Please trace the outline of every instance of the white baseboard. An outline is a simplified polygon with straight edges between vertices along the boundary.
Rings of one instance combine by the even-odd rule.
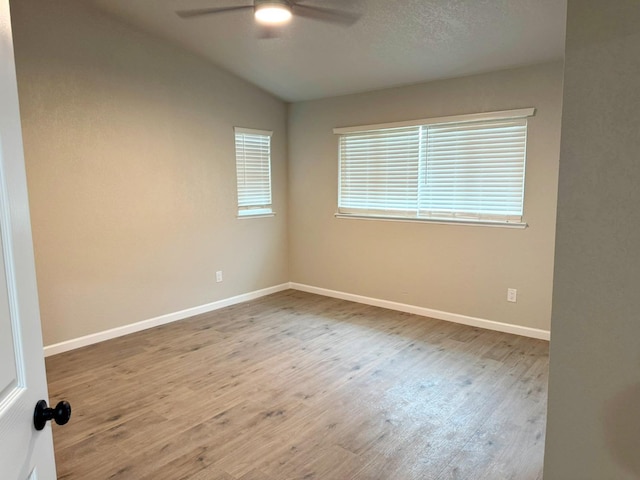
[[[452,322],[487,329],[549,341],[550,337],[550,331],[499,322],[395,302],[317,287],[293,282],[290,282],[247,293],[199,306],[190,308],[134,323],[50,345],[44,347],[44,357],[50,356],[122,336],[187,318],[265,296],[291,288],[297,290],[389,309]]]
[[[428,308],[384,300],[317,287],[292,282],[288,285],[293,289],[321,295],[355,302],[423,316],[486,329],[519,335],[548,341],[550,338],[550,331],[498,322],[490,320],[436,310]]]
[[[289,289],[290,287],[289,282],[279,285],[243,294],[195,307],[190,308],[134,323],[84,336],[44,347],[44,356],[46,357],[72,350],[118,337],[180,320],[219,309],[236,304],[265,296],[274,293]]]

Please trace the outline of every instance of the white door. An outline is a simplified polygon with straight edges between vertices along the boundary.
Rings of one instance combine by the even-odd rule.
[[[5,480],[52,480],[56,479],[50,421],[42,431],[36,431],[33,420],[34,408],[39,400],[48,398],[43,353],[25,172],[11,29],[8,0],[0,0],[0,269],[0,479]]]

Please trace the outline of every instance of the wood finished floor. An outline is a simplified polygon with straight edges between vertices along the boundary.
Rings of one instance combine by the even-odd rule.
[[[48,358],[47,365],[51,402],[67,398],[73,406],[72,420],[66,427],[53,426],[59,479],[202,480],[374,479],[387,480],[502,479],[541,480],[546,417],[548,342],[469,327],[290,290],[247,303]]]

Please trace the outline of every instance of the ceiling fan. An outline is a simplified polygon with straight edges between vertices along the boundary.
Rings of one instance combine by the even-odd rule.
[[[292,16],[298,16],[321,21],[346,25],[351,25],[359,19],[359,15],[352,12],[303,4],[307,0],[254,0],[252,5],[205,8],[175,11],[178,16],[185,19],[214,14],[245,10],[253,10],[256,21],[266,26],[276,26],[284,24],[291,20]]]

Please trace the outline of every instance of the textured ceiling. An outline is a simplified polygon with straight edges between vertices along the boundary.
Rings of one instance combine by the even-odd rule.
[[[297,101],[359,92],[490,71],[563,58],[566,0],[308,0],[305,4],[344,9],[362,14],[360,20],[349,28],[298,17],[282,29],[280,38],[259,39],[251,10],[232,12],[186,20],[180,18],[173,12],[180,9],[242,5],[251,4],[251,0],[90,0],[100,8],[140,28],[161,36],[205,57],[222,67],[287,101]]]

